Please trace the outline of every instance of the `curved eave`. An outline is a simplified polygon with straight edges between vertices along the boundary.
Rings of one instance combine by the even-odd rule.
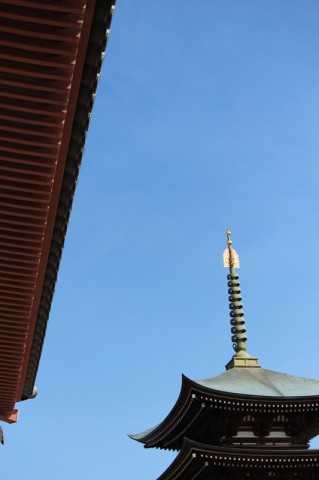
[[[247,470],[255,476],[267,469],[267,471],[284,473],[290,475],[291,473],[300,471],[305,472],[305,468],[312,473],[319,473],[319,450],[262,449],[262,448],[251,449],[241,448],[218,447],[202,444],[185,439],[181,450],[177,457],[163,474],[157,480],[191,480],[197,478],[205,480],[209,478],[210,480],[219,479],[222,471],[224,470],[230,478],[240,478],[240,474],[235,474],[236,471],[242,471],[242,478],[246,478],[246,474]]]
[[[291,408],[298,404],[302,405],[308,403],[313,407],[316,403],[319,408],[319,395],[313,395],[305,396],[307,395],[283,396],[278,396],[236,393],[205,387],[195,381],[189,380],[193,390],[199,394],[199,398],[204,399],[208,397],[219,400],[225,400],[226,403],[231,400],[235,402],[239,402],[248,406],[251,407],[262,405],[269,405],[273,406],[280,405],[286,405],[291,404]]]
[[[191,392],[191,381],[184,375],[182,375],[182,383],[179,396],[173,408],[164,420],[158,425],[139,434],[131,434],[128,436],[132,439],[142,443],[147,447],[157,446],[161,448],[165,448],[165,441],[170,434],[183,419],[189,408],[192,403]]]
[[[183,375],[180,394],[172,410],[160,424],[140,434],[134,435],[128,435],[133,439],[144,444],[148,448],[156,447],[155,448],[179,450],[183,440],[183,436],[187,436],[191,428],[194,428],[194,422],[201,423],[204,417],[200,417],[201,413],[206,409],[213,409],[231,415],[236,415],[250,413],[256,411],[267,413],[289,413],[310,414],[319,412],[319,396],[293,396],[289,397],[275,396],[262,396],[227,392],[203,386],[197,382],[190,379]]]

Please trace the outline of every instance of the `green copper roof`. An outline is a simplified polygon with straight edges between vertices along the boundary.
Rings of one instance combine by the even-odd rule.
[[[286,374],[261,368],[245,368],[235,367],[221,374],[211,378],[194,382],[197,384],[213,390],[217,390],[232,393],[247,395],[269,396],[276,397],[292,397],[319,396],[319,380],[305,378]]]
[[[191,380],[184,376],[180,395],[174,407],[164,421],[158,425],[140,434],[130,435],[133,439],[152,446],[157,444],[157,438],[166,438],[169,434],[169,428],[178,423],[178,419],[183,418],[188,409],[189,405],[188,400],[192,393],[196,392],[197,386],[210,390],[212,395],[216,392],[217,398],[224,393],[228,394],[242,395],[242,401],[248,400],[250,396],[262,399],[272,397],[276,402],[284,404],[290,401],[293,397],[303,399],[307,398],[319,397],[319,380],[311,379],[278,372],[261,368],[233,367],[223,373],[208,379],[195,381]]]

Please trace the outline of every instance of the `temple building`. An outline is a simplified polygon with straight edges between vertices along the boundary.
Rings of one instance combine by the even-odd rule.
[[[91,114],[115,6],[115,0],[0,0],[0,19],[1,23],[0,42],[0,230],[0,421],[12,423],[18,420],[17,402],[33,398],[37,392],[35,384],[66,233]]]
[[[156,448],[172,450],[179,452],[175,460],[157,480],[242,480],[246,479],[257,480],[271,479],[280,480],[314,480],[319,478],[319,450],[309,450],[309,441],[319,434],[319,380],[304,378],[261,368],[258,358],[250,356],[247,350],[247,338],[239,278],[235,268],[239,268],[239,256],[232,246],[231,235],[227,230],[227,247],[223,255],[225,267],[229,268],[228,285],[231,330],[233,346],[235,353],[227,365],[224,373],[205,380],[194,381],[183,376],[181,391],[175,405],[163,422],[141,434],[130,436],[135,440],[144,444],[146,448]]]

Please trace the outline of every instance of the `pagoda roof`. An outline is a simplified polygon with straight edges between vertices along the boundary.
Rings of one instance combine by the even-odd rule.
[[[274,397],[294,397],[319,396],[319,380],[296,376],[261,368],[249,368],[235,367],[216,376],[203,380],[195,381],[194,383],[209,389],[244,395],[248,395]]]
[[[317,480],[319,473],[319,450],[308,450],[310,440],[319,434],[319,380],[306,378],[261,368],[257,357],[252,357],[247,351],[247,338],[239,278],[234,268],[239,268],[239,256],[232,246],[231,232],[227,230],[227,248],[223,253],[224,266],[229,268],[228,285],[231,330],[233,347],[235,353],[226,366],[226,372],[204,380],[193,381],[184,376],[179,397],[171,411],[159,425],[131,438],[144,444],[146,448],[157,448],[181,451],[175,460],[157,480],[244,480],[248,477],[266,480],[270,477],[275,477],[279,480],[291,480],[294,476],[301,480]]]
[[[146,447],[155,447],[179,450],[184,436],[189,436],[195,427],[207,422],[203,411],[207,408],[222,412],[228,411],[232,415],[242,412],[248,413],[257,411],[265,413],[272,413],[289,412],[294,414],[319,412],[319,380],[310,379],[259,368],[235,367],[217,376],[205,380],[193,381],[183,376],[180,394],[173,408],[164,421],[156,426],[136,435],[129,435],[132,439],[144,443]],[[317,434],[316,430],[309,438]]]
[[[258,477],[259,480],[267,479],[271,476],[282,479],[290,479],[296,477],[300,480],[317,478],[319,470],[319,450],[305,450],[250,448],[221,447],[202,444],[185,439],[181,451],[173,462],[157,480],[190,480],[194,479],[201,480],[215,480],[224,479],[239,480]]]

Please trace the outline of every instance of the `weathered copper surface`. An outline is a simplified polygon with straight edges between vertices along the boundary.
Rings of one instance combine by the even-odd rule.
[[[319,396],[319,380],[296,376],[270,370],[261,368],[234,368],[214,377],[196,382],[200,385],[217,390],[245,395],[249,395],[283,397],[294,397]]]
[[[272,424],[277,416],[284,416],[284,420],[276,425],[283,425],[283,429],[287,430],[295,424],[295,419],[302,428],[300,432],[295,425],[293,431],[291,442],[304,444],[319,433],[319,398],[318,381],[258,368],[243,368],[237,367],[204,381],[192,381],[184,376],[179,397],[174,407],[162,423],[140,434],[130,436],[134,439],[143,443],[148,447],[157,447],[167,449],[180,450],[184,437],[201,442],[212,442],[216,445],[220,444],[221,438],[230,436],[247,415],[252,414],[255,418],[254,422],[245,422],[249,424],[260,423],[258,417],[262,417],[267,424]]]

